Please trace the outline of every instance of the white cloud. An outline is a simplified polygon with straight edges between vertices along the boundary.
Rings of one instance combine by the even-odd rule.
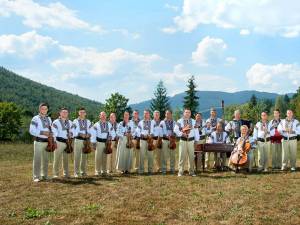
[[[68,8],[59,2],[54,3],[50,3],[47,5],[41,5],[31,0],[17,0],[13,1],[9,0],[0,0],[0,12],[4,11],[6,13],[5,16],[9,16],[10,14],[14,14],[18,16],[23,17],[23,24],[29,27],[36,29],[46,26],[57,28],[81,29],[88,30],[94,32],[101,33],[106,32],[98,25],[92,25],[87,22],[82,20],[77,17],[77,12]]]
[[[247,35],[251,32],[253,32],[270,35],[278,34],[286,38],[298,37],[300,34],[300,1],[292,0],[283,1],[281,0],[243,0],[245,1],[235,0],[222,1],[216,0],[184,0],[181,15],[174,17],[174,23],[179,31],[190,32],[203,25],[214,25],[225,29],[232,28],[241,29],[241,35]],[[247,32],[245,29],[246,26]]]
[[[177,12],[179,9],[179,7],[177,6],[166,3],[165,6],[165,8],[169,9],[175,12]]]
[[[36,33],[36,31],[32,31],[30,32],[24,33],[18,36],[18,35],[11,34],[7,35],[1,35],[0,38],[0,54],[15,54],[21,57],[27,58],[31,58],[33,57],[38,53],[42,51],[45,51],[58,43],[58,42],[47,36],[42,36]]]
[[[296,64],[284,64],[268,65],[257,63],[252,65],[250,69],[247,71],[246,76],[250,88],[254,88],[256,90],[276,92],[277,93],[294,92],[298,88],[300,81],[300,67]]]
[[[233,57],[227,57],[227,59],[225,55],[227,48],[228,50],[227,44],[222,39],[218,38],[212,38],[208,36],[204,38],[198,43],[196,51],[192,52],[192,62],[197,65],[200,66],[208,66],[213,63],[214,64],[219,64],[225,62],[226,65],[231,65],[237,60]]]
[[[241,35],[245,36],[250,34],[250,31],[247,29],[241,29],[240,31],[240,35]]]
[[[162,28],[161,31],[168,34],[172,34],[177,32],[177,29],[174,27],[164,27],[166,28]]]
[[[72,72],[78,74],[89,74],[99,76],[105,75],[109,75],[114,73],[120,68],[126,68],[131,66],[135,67],[142,66],[146,66],[160,59],[160,56],[155,54],[149,55],[140,54],[119,48],[108,52],[101,52],[93,48],[79,48],[72,46],[67,46],[61,45],[60,48],[63,54],[61,58],[53,61],[52,66],[61,71],[64,71],[64,73]]]

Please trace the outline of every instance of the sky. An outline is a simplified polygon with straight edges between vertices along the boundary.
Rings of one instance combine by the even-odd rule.
[[[43,84],[97,101],[104,102],[112,93],[118,92],[130,99],[129,103],[135,103],[152,98],[157,83],[162,80],[170,96],[186,91],[186,84],[189,77],[194,74],[198,90],[205,90],[234,92],[244,90],[257,90],[284,94],[296,91],[300,85],[300,1],[296,0],[155,0],[148,1],[134,0],[88,0],[66,1],[0,0],[0,65],[25,77]]]

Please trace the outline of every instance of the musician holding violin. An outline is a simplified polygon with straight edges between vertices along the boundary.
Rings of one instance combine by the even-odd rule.
[[[196,121],[195,127],[198,131],[199,135],[199,141],[196,142],[196,145],[203,144],[207,143],[206,142],[206,124],[204,120],[202,118],[202,114],[200,113],[196,113],[195,117],[195,121]],[[196,169],[197,171],[200,170],[202,162],[206,160],[202,160],[203,156],[205,159],[205,153],[200,153],[198,152],[196,156],[197,164],[196,162],[197,167]]]
[[[118,155],[116,163],[116,169],[122,173],[122,174],[126,174],[130,173],[132,169],[133,155],[134,154],[133,150],[134,146],[132,140],[133,142],[133,135],[134,127],[133,122],[128,118],[130,117],[129,112],[125,111],[123,117],[123,121],[118,124],[117,133],[117,135],[119,139],[117,149]]]
[[[151,126],[150,113],[148,109],[144,110],[144,119],[140,121],[138,126],[137,133],[137,137],[140,138],[140,151],[139,170],[139,174],[143,174],[144,172],[144,162],[145,158],[147,159],[148,167],[148,173],[152,175],[153,169],[153,152],[154,148],[153,139],[151,135]]]
[[[252,170],[252,165],[253,153],[252,149],[254,145],[254,141],[249,135],[249,129],[247,125],[242,125],[240,128],[240,132],[241,136],[236,140],[234,150],[233,150],[229,159],[229,167],[237,172],[241,169],[243,168],[247,168],[248,166],[248,171],[251,172]]]
[[[196,123],[194,119],[191,118],[191,111],[190,109],[186,109],[185,108],[184,113],[182,118],[178,120],[174,128],[174,131],[179,138],[180,138],[179,145],[179,161],[178,168],[179,170],[178,175],[179,177],[183,176],[184,172],[184,168],[185,164],[186,156],[188,156],[189,164],[189,175],[194,176],[192,177],[196,176],[194,166],[194,156],[195,142],[199,141],[199,133],[195,126]]]
[[[48,105],[45,103],[41,103],[39,106],[39,114],[32,118],[29,130],[30,134],[34,137],[34,142],[33,147],[34,145],[33,166],[33,181],[36,182],[47,179],[48,175],[48,158],[47,145],[52,144],[51,145],[48,151],[52,151],[56,149],[55,148],[54,143],[50,143],[49,142],[49,138],[51,139],[53,135],[51,131],[51,127],[52,123],[51,118],[47,116],[48,110]]]
[[[69,158],[68,160],[69,153],[73,152],[72,140],[74,132],[73,125],[72,121],[68,119],[69,113],[68,109],[66,108],[61,108],[59,114],[59,118],[53,121],[52,128],[54,138],[57,144],[57,148],[54,152],[53,173],[53,178],[57,178],[59,175],[59,169],[61,165],[61,161],[63,161],[63,175],[65,178],[69,178]]]
[[[111,145],[111,125],[106,119],[106,114],[103,110],[99,115],[99,121],[93,125],[92,137],[91,138],[93,146],[96,152],[95,153],[95,175],[97,176],[102,175],[106,175],[107,173],[107,153],[112,152],[110,151]]]
[[[116,161],[117,155],[120,153],[117,151],[118,139],[117,133],[118,125],[118,124],[116,120],[116,115],[115,113],[111,113],[110,116],[110,120],[109,122],[111,126],[110,130],[111,140],[111,144],[112,152],[109,154],[107,154],[107,173],[111,173],[115,172],[116,168]]]
[[[161,152],[162,144],[162,129],[160,125],[160,112],[156,110],[153,113],[153,119],[151,122],[150,134],[151,134],[153,141],[153,145],[155,146],[154,153],[157,171],[158,172],[162,172],[161,158],[162,150]]]
[[[169,160],[170,170],[171,173],[175,173],[175,163],[176,143],[176,136],[174,132],[175,122],[172,118],[172,111],[168,109],[165,113],[165,119],[160,122],[160,124],[162,135],[162,148],[161,153],[162,173],[166,175],[167,169],[167,163]]]
[[[90,120],[86,119],[86,112],[85,108],[81,107],[78,111],[78,118],[73,121],[74,137],[75,137],[74,144],[74,177],[77,178],[81,176],[87,176],[86,170],[87,164],[87,156],[91,151],[90,140],[92,129],[92,124]],[[89,145],[90,146],[85,146],[85,145]]]
[[[133,116],[131,121],[132,121],[134,126],[133,130],[134,138],[133,142],[134,144],[134,168],[137,173],[139,169],[140,147],[140,139],[137,134],[138,134],[137,129],[138,131],[138,125],[140,121],[139,116],[139,112],[138,110],[134,110],[133,112]]]

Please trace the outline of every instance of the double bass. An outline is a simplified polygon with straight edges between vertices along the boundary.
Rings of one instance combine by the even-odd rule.
[[[244,166],[247,162],[247,154],[251,149],[251,145],[249,140],[247,135],[247,137],[245,137],[243,141],[238,143],[237,144],[230,157],[230,159],[229,159],[231,164],[237,167]]]

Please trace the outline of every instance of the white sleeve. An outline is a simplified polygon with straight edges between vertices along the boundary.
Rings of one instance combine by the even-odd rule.
[[[73,123],[70,119],[69,121],[70,131],[68,131],[72,134],[71,137],[72,138],[76,137],[75,136],[74,133],[75,135],[76,130],[74,126],[73,127]]]
[[[56,138],[58,135],[58,125],[57,125],[55,120],[52,124],[52,127],[51,127],[53,134],[54,139],[56,140]]]
[[[179,137],[183,136],[182,135],[182,132],[180,130],[180,126],[179,128],[180,124],[180,120],[178,120],[178,121],[175,125],[174,129],[174,133]]]
[[[214,137],[213,137],[215,132],[212,132],[208,140],[208,143],[212,144],[213,142],[214,144]]]
[[[97,133],[97,123],[93,125],[91,129],[91,141],[92,143],[96,143]]]
[[[280,133],[282,136],[284,132],[283,128],[283,126],[282,122],[284,121],[281,121],[278,126],[278,128],[277,128],[279,133]]]
[[[254,128],[253,137],[253,138],[256,142],[258,135],[258,129],[257,128],[258,124],[256,124]]]
[[[117,130],[117,134],[119,138],[120,136],[120,138],[124,136],[122,129],[122,125],[123,126],[121,121],[118,125]]]
[[[228,132],[230,132],[232,128],[231,123],[230,121],[225,127],[225,131]]]
[[[75,119],[72,124],[73,130],[73,136],[76,137],[77,137],[79,133],[79,129],[80,129],[78,125],[77,127],[76,119]]]
[[[154,123],[151,119],[150,131],[150,135],[154,135]]]
[[[30,126],[29,131],[32,136],[36,136],[35,137],[39,135],[38,123],[37,118],[33,117],[35,118],[32,118]]]

